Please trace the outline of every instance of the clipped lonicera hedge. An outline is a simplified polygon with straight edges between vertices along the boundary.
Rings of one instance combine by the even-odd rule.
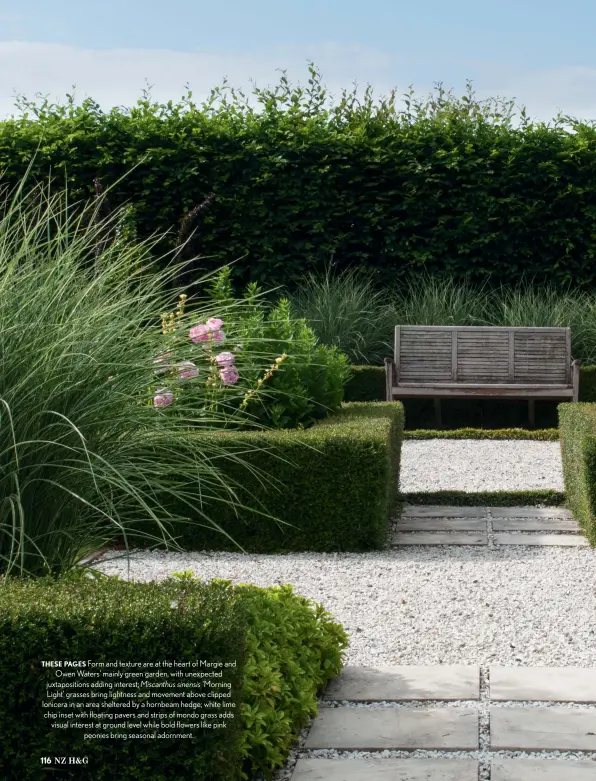
[[[476,438],[469,420],[477,418],[500,428],[492,430],[486,429],[480,433],[485,438],[528,438],[547,439],[554,438],[551,429],[556,423],[554,402],[538,402],[536,409],[539,421],[544,408],[547,408],[545,425],[541,432],[524,431],[517,427],[527,425],[527,403],[511,401],[505,406],[494,400],[463,399],[465,400],[443,399],[444,420],[449,416],[455,421],[453,428],[460,428],[463,423],[469,430],[465,438]],[[378,401],[385,398],[385,367],[362,365],[351,365],[353,374],[344,386],[344,399],[348,402],[363,402]],[[435,416],[432,399],[405,399],[404,404],[406,419],[409,423],[411,429],[420,427],[420,431],[415,431],[415,438],[430,437],[433,433],[423,434],[423,428],[433,429],[435,424]],[[580,401],[590,402],[596,400],[596,366],[580,366]],[[413,436],[414,431],[410,430],[405,433],[405,438]],[[444,432],[439,432],[437,436],[444,436]],[[507,435],[507,431],[513,432],[511,436]]]
[[[563,474],[568,507],[579,522],[592,545],[596,545],[596,403],[580,403],[574,404],[561,404],[558,408]]]
[[[154,781],[239,781],[254,778],[260,770],[268,780],[285,761],[294,738],[317,710],[317,698],[331,678],[340,672],[348,636],[323,608],[294,593],[290,585],[263,589],[252,585],[231,586],[231,581],[215,580],[205,584],[188,576],[155,583],[133,583],[114,577],[94,579],[70,575],[57,581],[46,578],[36,580],[0,579],[0,775],[1,779],[41,781],[51,778],[103,781],[150,779]],[[237,662],[235,667],[226,668],[225,680],[230,682],[235,716],[224,729],[200,730],[191,739],[83,739],[84,729],[50,729],[42,711],[46,681],[55,681],[53,669],[41,666],[41,660],[71,660],[153,662],[164,660],[193,661],[202,659],[212,662]],[[48,770],[39,759],[46,757],[88,757],[88,765]]]
[[[239,453],[248,466],[236,462],[231,458],[222,459],[220,466],[226,476],[235,481],[234,489],[240,502],[251,509],[235,511],[232,506],[221,503],[214,505],[205,500],[204,509],[228,534],[248,552],[283,553],[302,551],[357,551],[381,548],[385,542],[389,519],[398,506],[399,465],[404,422],[403,406],[398,402],[364,404],[343,404],[341,410],[305,430],[233,431],[191,435],[199,438],[216,437],[218,445],[231,454]],[[206,526],[206,521],[197,514],[190,524],[164,521],[164,525],[185,549],[238,550],[237,546],[220,532]],[[250,470],[251,464],[268,474],[270,481]],[[188,515],[189,507],[175,507],[175,512]],[[147,545],[150,541],[140,539],[139,546]],[[282,522],[263,516],[265,512]],[[141,529],[148,533],[152,530],[145,525]]]

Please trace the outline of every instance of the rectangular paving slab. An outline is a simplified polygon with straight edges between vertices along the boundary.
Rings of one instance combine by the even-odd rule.
[[[397,528],[401,531],[486,531],[487,527],[487,520],[479,518],[403,518],[398,521]]]
[[[590,703],[596,703],[596,669],[575,667],[510,667],[490,666],[490,696],[493,701],[548,701]]]
[[[445,532],[392,532],[390,539],[390,544],[395,545],[488,545],[488,540],[487,533]]]
[[[447,759],[435,758],[429,759],[407,758],[403,759],[368,757],[360,759],[338,759],[304,758],[298,759],[292,777],[292,781],[478,781],[478,761],[469,759]],[[583,777],[578,777],[578,781],[583,781]]]
[[[559,518],[572,520],[573,517],[570,511],[564,508],[554,507],[490,507],[491,514],[494,518],[498,517],[521,518],[525,517],[538,518]]]
[[[596,762],[588,760],[582,761],[514,759],[494,759],[491,766],[491,781],[596,781]]]
[[[462,506],[458,507],[448,506],[425,506],[407,505],[403,507],[402,517],[415,518],[429,518],[436,517],[449,518],[462,518],[466,517],[483,518],[487,517],[487,507],[476,507]]]
[[[549,518],[495,518],[492,523],[493,531],[567,531],[571,532],[576,531],[581,531],[580,527],[577,521],[567,519]]]
[[[596,751],[596,712],[555,706],[544,708],[490,708],[491,750],[527,750],[531,751],[548,750]]]
[[[589,546],[587,539],[582,535],[578,534],[529,534],[495,533],[494,538],[495,544],[500,545],[519,545],[542,546]]]
[[[371,667],[345,666],[338,676],[330,682],[324,696],[328,700],[369,701],[450,700],[474,700],[480,697],[479,666],[449,665],[433,666],[387,666]]]
[[[470,709],[453,707],[435,708],[359,708],[341,707],[337,708],[321,708],[312,725],[305,744],[306,749],[366,750],[404,749],[478,750],[478,711]]]

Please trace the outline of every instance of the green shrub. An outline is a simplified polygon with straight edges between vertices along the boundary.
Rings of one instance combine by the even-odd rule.
[[[47,779],[49,771],[40,764],[40,756],[87,756],[89,777],[97,781],[169,780],[240,781],[261,770],[267,779],[286,760],[291,741],[317,710],[317,696],[330,678],[339,673],[348,636],[321,606],[293,593],[290,585],[264,589],[249,585],[231,586],[229,581],[194,582],[188,575],[158,583],[132,583],[114,577],[84,578],[73,574],[59,579],[40,578],[36,580],[10,578],[0,583],[0,690],[3,716],[0,720],[0,773],[3,779]],[[83,730],[50,729],[42,711],[46,681],[53,680],[53,669],[41,667],[40,660],[80,660],[109,662],[120,660],[140,662],[204,660],[237,663],[225,671],[225,679],[230,682],[235,715],[223,730],[199,730],[192,739],[83,740]],[[60,769],[61,779],[81,779],[81,767]]]
[[[236,391],[244,390],[245,394],[240,397],[237,391],[233,401],[227,393],[224,407],[228,410],[241,408],[259,427],[276,428],[309,427],[317,420],[340,408],[343,397],[344,384],[350,374],[348,358],[335,347],[318,344],[316,335],[303,319],[294,317],[288,300],[283,298],[274,306],[264,301],[256,284],[250,283],[244,295],[242,314],[233,325],[234,329],[228,333],[231,343],[239,343],[234,362],[240,375]],[[215,308],[235,303],[229,267],[224,267],[218,273],[209,290],[210,300]],[[213,399],[219,399],[223,389],[219,387]]]
[[[108,186],[119,180],[113,204],[134,203],[139,237],[170,232],[160,252],[177,245],[180,221],[212,192],[214,201],[196,222],[195,250],[205,271],[242,257],[233,273],[247,282],[294,287],[311,271],[321,271],[332,252],[341,269],[361,266],[385,283],[414,271],[483,280],[489,277],[518,281],[525,273],[558,284],[574,280],[594,285],[596,216],[592,210],[596,127],[559,116],[551,127],[522,117],[521,128],[511,127],[512,105],[496,100],[477,102],[472,92],[458,100],[441,89],[424,103],[409,96],[404,110],[394,90],[383,100],[346,91],[329,108],[319,72],[313,67],[308,88],[291,87],[285,75],[272,89],[254,89],[255,102],[224,84],[201,107],[194,104],[190,93],[180,101],[160,105],[146,96],[131,108],[116,108],[104,113],[92,98],[62,106],[19,101],[27,115],[0,122],[0,169],[5,183],[17,183],[32,161],[32,175],[44,182],[50,173],[62,185],[66,179],[74,199],[92,196],[94,175]]]
[[[226,456],[222,471],[234,479],[239,514],[223,505],[219,507],[205,499],[206,507],[222,527],[232,535],[233,541],[196,522],[189,526],[179,521],[168,525],[169,532],[187,549],[235,550],[237,541],[245,551],[264,553],[282,553],[294,551],[349,551],[379,548],[384,544],[389,517],[397,499],[400,454],[403,425],[403,406],[399,403],[372,403],[368,404],[344,404],[341,410],[305,431],[229,432],[189,435],[197,447],[202,446],[205,437],[213,438]],[[258,465],[271,479],[265,482],[252,472],[251,464]],[[249,448],[259,447],[259,456],[251,463]],[[235,453],[242,453],[248,465],[234,462]],[[277,520],[264,518],[263,511]]]
[[[559,424],[564,483],[569,508],[582,527],[592,545],[596,544],[596,403],[579,403],[575,404],[559,405]]]

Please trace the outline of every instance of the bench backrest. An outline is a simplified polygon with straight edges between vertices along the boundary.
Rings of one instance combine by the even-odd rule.
[[[547,328],[452,326],[395,326],[395,360],[398,382],[435,383],[542,384],[571,385],[571,329],[562,327]]]

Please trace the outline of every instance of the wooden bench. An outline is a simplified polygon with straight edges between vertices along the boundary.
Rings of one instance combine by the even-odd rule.
[[[571,329],[561,327],[399,326],[395,327],[394,358],[385,358],[387,400],[420,397],[434,398],[437,423],[441,427],[440,398],[507,398],[528,400],[530,425],[535,425],[534,403],[536,399],[567,399],[578,402],[580,362],[571,358]]]

